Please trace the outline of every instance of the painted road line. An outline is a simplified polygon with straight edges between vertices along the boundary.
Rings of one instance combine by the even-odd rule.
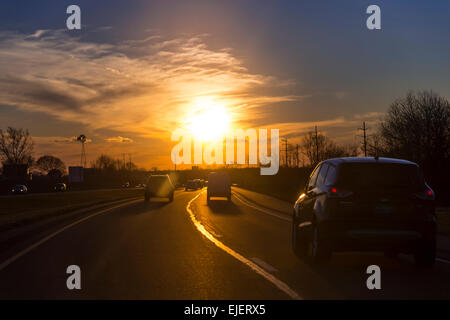
[[[118,205],[108,208],[102,210],[80,219],[72,223],[65,226],[58,230],[43,238],[37,242],[24,249],[15,255],[0,264],[0,271],[2,270],[15,261],[29,252],[66,230],[78,224],[98,215],[135,203],[143,201],[140,199],[138,200],[134,200]]]
[[[436,258],[435,260],[442,263],[450,264],[450,261],[448,260],[443,259],[439,258]]]
[[[264,213],[286,221],[290,222],[293,220],[292,219],[286,216],[279,213],[277,213],[268,209],[263,208],[253,204],[244,199],[239,196],[234,192],[233,193],[235,197],[235,198],[245,205]]]
[[[263,268],[267,271],[271,273],[277,272],[278,270],[264,261],[258,258],[259,257],[254,257],[250,259]]]
[[[270,282],[283,292],[293,299],[298,300],[302,300],[301,296],[289,287],[288,285],[271,274],[255,263],[248,259],[243,256],[224,244],[207,231],[203,225],[197,220],[191,208],[191,205],[204,191],[198,194],[192,199],[189,202],[186,207],[186,209],[189,214],[190,218],[197,229],[203,235],[214,244],[221,249],[239,261],[243,263]]]

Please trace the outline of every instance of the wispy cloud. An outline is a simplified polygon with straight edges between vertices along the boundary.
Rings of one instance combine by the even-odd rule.
[[[108,142],[123,143],[132,143],[133,141],[133,139],[125,137],[119,136],[115,137],[112,137],[104,139]]]
[[[208,95],[224,100],[232,111],[237,113],[269,103],[293,100],[293,96],[249,93],[268,86],[280,86],[282,81],[269,76],[249,72],[229,48],[211,50],[204,42],[204,36],[183,37],[168,39],[155,33],[142,40],[130,40],[114,44],[88,42],[72,36],[62,30],[39,30],[30,35],[7,31],[0,32],[0,103],[13,106],[28,111],[46,113],[60,120],[82,123],[93,129],[106,129],[122,133],[146,136],[161,136],[161,132],[170,132],[177,123],[181,122],[191,107],[195,97]]]

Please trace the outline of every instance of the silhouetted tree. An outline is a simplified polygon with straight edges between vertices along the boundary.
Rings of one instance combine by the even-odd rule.
[[[354,145],[338,145],[328,137],[321,133],[317,133],[310,132],[304,136],[300,145],[302,153],[308,158],[310,165],[314,166],[321,161],[331,158],[342,157],[357,156],[358,147]]]
[[[448,100],[438,95],[431,91],[422,91],[417,93],[411,92],[407,94],[405,98],[398,99],[392,103],[386,115],[382,121],[379,127],[377,139],[378,147],[378,152],[383,155],[406,159],[419,163],[430,178],[430,179],[439,185],[446,183],[444,179],[448,178],[450,165],[450,104]]]
[[[424,91],[416,94],[411,92],[407,94],[406,98],[396,100],[390,107],[386,115],[380,125],[379,131],[382,147],[384,153],[403,157],[424,165],[429,163],[433,165],[440,163],[449,158],[450,152],[450,105],[449,101],[430,91]]]
[[[92,166],[94,168],[101,170],[105,170],[114,171],[119,169],[120,167],[119,162],[107,155],[103,154],[101,154],[95,161]]]
[[[13,128],[9,126],[5,133],[0,128],[0,156],[3,164],[26,164],[31,165],[33,162],[32,154],[33,150],[33,142],[28,130]]]
[[[49,155],[44,155],[39,158],[36,162],[36,167],[42,171],[48,174],[53,170],[58,170],[62,174],[66,172],[66,167],[63,161],[60,159],[56,157]]]

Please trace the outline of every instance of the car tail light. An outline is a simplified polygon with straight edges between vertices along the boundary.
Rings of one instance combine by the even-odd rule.
[[[419,192],[415,194],[416,197],[422,200],[433,200],[435,199],[435,195],[433,190],[429,187],[427,187],[427,189],[425,191]]]
[[[331,197],[340,198],[344,198],[352,195],[354,193],[351,191],[335,187],[331,187],[328,192],[328,196]]]

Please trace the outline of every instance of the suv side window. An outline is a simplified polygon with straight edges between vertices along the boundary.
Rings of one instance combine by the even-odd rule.
[[[316,185],[316,180],[319,172],[322,166],[318,166],[311,175],[309,180],[307,189],[310,190]]]
[[[335,183],[336,181],[336,167],[332,165],[329,165],[329,167],[325,181],[325,185],[331,185]]]
[[[323,185],[325,181],[326,175],[327,177],[327,172],[329,165],[325,163],[321,165],[322,166],[317,178],[316,185],[319,186]]]

